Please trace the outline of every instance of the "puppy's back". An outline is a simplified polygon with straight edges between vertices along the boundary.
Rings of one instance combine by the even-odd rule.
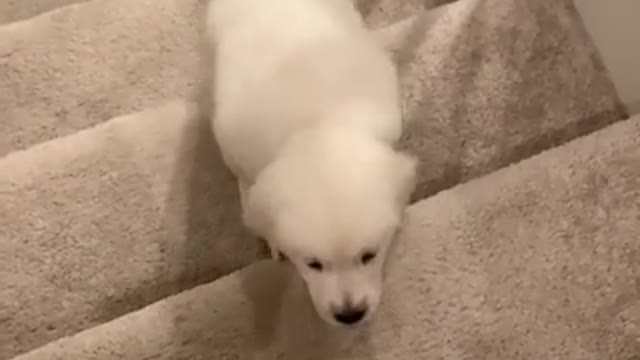
[[[251,178],[267,163],[271,161],[284,141],[292,134],[316,123],[324,121],[363,122],[350,117],[360,114],[365,118],[372,114],[392,122],[399,122],[395,70],[389,59],[373,40],[349,0],[213,0],[208,11],[208,31],[216,53],[216,80],[214,87],[216,110],[213,127],[223,152],[233,152],[235,160]],[[362,124],[357,125],[381,128],[380,124]]]

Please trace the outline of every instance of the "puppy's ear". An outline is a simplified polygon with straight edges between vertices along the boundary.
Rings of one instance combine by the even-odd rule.
[[[402,208],[408,204],[415,189],[417,178],[417,159],[409,154],[400,152],[394,153],[394,158],[392,162],[392,175],[395,179],[396,198],[398,206]]]

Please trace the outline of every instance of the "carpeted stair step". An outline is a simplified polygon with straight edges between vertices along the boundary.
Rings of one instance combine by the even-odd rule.
[[[439,191],[484,174],[610,124],[628,116],[611,80],[571,0],[536,2],[521,0],[459,0],[394,24],[378,35],[393,54],[399,70],[404,98],[404,112],[407,124],[401,146],[421,154],[420,172],[422,177],[414,198],[422,199]]]
[[[196,359],[339,359],[343,360],[454,359],[552,359],[575,360],[635,359],[640,352],[640,244],[637,240],[640,224],[640,115],[447,191],[413,205],[408,211],[408,219],[389,255],[383,303],[369,328],[349,331],[328,330],[317,318],[298,279],[289,266],[268,261],[256,264],[216,281],[170,297],[131,314],[45,346],[14,360],[81,359],[85,360]]]
[[[0,288],[0,359],[7,358],[109,320],[190,287],[217,278],[257,259],[260,253],[259,245],[247,238],[239,222],[234,181],[221,164],[206,124],[206,115],[194,104],[178,101],[165,106],[117,118],[85,130],[9,154],[0,160],[0,273],[7,285]],[[507,0],[482,1],[462,0],[377,32],[399,61],[410,131],[402,145],[422,159],[419,196],[423,197],[491,171],[552,146],[620,119],[625,115],[606,73],[602,71],[592,47],[584,36],[571,8],[556,2],[526,7]],[[510,51],[529,38],[535,38],[523,51]]]
[[[240,223],[235,183],[221,163],[208,130],[194,106],[180,100],[155,109],[118,118],[89,129],[11,154],[0,160],[0,343],[0,359],[4,359],[52,340],[107,321],[172,294],[228,273],[257,259],[261,249],[253,239],[247,237]]]
[[[118,116],[159,104],[169,99],[186,95],[200,77],[198,50],[200,16],[203,0],[93,0],[54,10],[28,20],[0,27],[0,116],[2,120],[2,135],[0,139],[0,156],[45,141],[72,133]]]
[[[72,4],[82,2],[88,0],[5,0],[0,3],[0,25],[18,21],[26,20],[34,16],[62,7]]]
[[[432,10],[438,7],[458,0],[405,0],[401,1],[393,0],[353,0],[357,8],[362,15],[369,26],[375,29],[387,26],[426,10]]]

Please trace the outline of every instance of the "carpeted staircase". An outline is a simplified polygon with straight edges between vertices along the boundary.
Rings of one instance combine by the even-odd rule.
[[[0,3],[0,184],[0,360],[142,360],[231,359],[342,360],[493,359],[640,360],[640,117],[628,114],[598,50],[571,0],[360,0],[355,2],[374,33],[395,59],[401,76],[407,132],[400,146],[421,158],[419,184],[406,222],[389,257],[383,304],[370,325],[352,331],[328,329],[315,315],[301,283],[288,266],[265,260],[264,250],[241,226],[234,179],[222,164],[208,126],[207,57],[201,46],[201,18],[206,0],[11,0]]]

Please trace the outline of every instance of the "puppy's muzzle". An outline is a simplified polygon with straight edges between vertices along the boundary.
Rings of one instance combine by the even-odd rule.
[[[366,303],[362,302],[355,305],[348,302],[346,304],[340,307],[334,306],[330,307],[335,320],[340,323],[346,325],[352,325],[357,323],[364,319],[369,309]]]

